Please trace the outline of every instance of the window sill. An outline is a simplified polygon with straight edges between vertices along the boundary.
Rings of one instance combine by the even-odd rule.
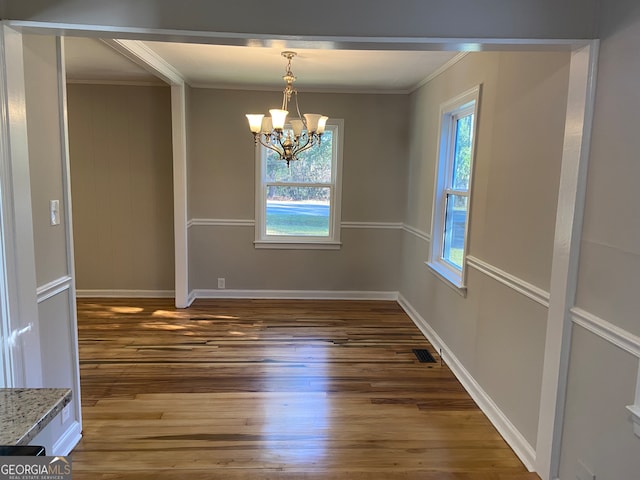
[[[299,250],[340,250],[342,243],[340,242],[288,242],[276,241],[260,240],[258,241],[254,241],[254,245],[256,249],[276,249]]]
[[[439,278],[444,281],[444,283],[455,291],[462,296],[466,298],[467,289],[462,280],[462,275],[458,275],[452,272],[445,267],[437,263],[429,262],[425,262],[425,265]]]

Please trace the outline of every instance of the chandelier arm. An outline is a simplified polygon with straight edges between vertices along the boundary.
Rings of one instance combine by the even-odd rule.
[[[283,152],[273,145],[273,144],[263,141],[263,139],[258,136],[256,138],[259,143],[263,146],[277,153],[281,159],[284,159]]]
[[[309,141],[309,136],[307,132],[303,131],[296,139],[296,148],[300,148],[306,146]]]
[[[300,154],[310,149],[311,149],[314,145],[310,143],[301,148],[296,151],[296,155]]]
[[[315,139],[315,137],[310,137],[312,138],[308,138],[307,142],[302,146],[298,148],[297,148],[295,153],[296,155],[310,149],[318,143]]]
[[[309,133],[305,133],[298,138],[304,141],[304,143],[301,143],[300,141],[296,143],[296,147],[295,150],[296,154],[305,150],[311,147],[312,145],[312,138],[307,134]]]

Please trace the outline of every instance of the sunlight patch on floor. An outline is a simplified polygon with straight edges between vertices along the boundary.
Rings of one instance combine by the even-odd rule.
[[[120,306],[116,306],[118,307],[110,307],[110,311],[117,314],[130,314],[139,313],[144,311],[144,308],[138,307]]]

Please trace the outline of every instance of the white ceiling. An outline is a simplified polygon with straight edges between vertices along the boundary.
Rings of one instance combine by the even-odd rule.
[[[296,49],[297,54],[292,63],[292,70],[298,79],[295,85],[302,91],[384,92],[395,93],[411,91],[432,74],[454,59],[458,52],[432,51],[327,50],[315,49]],[[253,47],[154,42],[143,43],[176,69],[190,85],[197,87],[272,89],[282,87],[286,61],[281,55],[282,47]],[[68,79],[75,82],[160,83],[157,78],[98,39],[67,37],[65,41],[66,66]]]
[[[74,37],[65,37],[65,60],[67,79],[71,81],[99,82],[104,81],[122,82],[161,83],[157,78],[98,39]]]

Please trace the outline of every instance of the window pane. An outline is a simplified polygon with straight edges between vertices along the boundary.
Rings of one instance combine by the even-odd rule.
[[[327,130],[323,135],[319,146],[315,146],[299,155],[299,161],[293,161],[288,168],[285,161],[279,160],[278,154],[269,150],[266,165],[266,178],[267,182],[323,183],[331,183],[331,178],[333,146],[333,136],[331,131]]]
[[[446,200],[446,207],[445,228],[443,246],[443,259],[445,260],[460,270],[462,270],[464,251],[465,230],[468,205],[468,197],[458,195],[448,194]]]
[[[282,236],[329,236],[330,200],[330,187],[303,187],[267,186],[266,220],[266,234]]]
[[[452,187],[457,190],[468,190],[469,186],[471,155],[472,134],[473,130],[473,113],[462,117],[458,118],[456,122],[456,128],[453,175],[452,182]]]

